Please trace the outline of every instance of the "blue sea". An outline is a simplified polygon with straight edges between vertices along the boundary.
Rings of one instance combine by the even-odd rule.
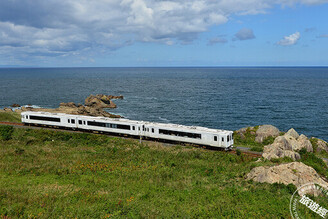
[[[272,124],[284,132],[293,126],[299,133],[328,140],[328,68],[310,67],[303,68],[299,67],[265,67],[243,68],[222,67],[224,68],[34,68],[0,68],[0,108],[8,107],[14,103],[22,105],[30,104],[42,107],[57,108],[60,102],[70,102],[83,103],[85,98],[91,94],[100,94],[123,95],[125,100],[114,100],[119,108],[109,111],[131,119],[201,126],[220,129],[235,130],[248,126],[253,126],[263,124]]]

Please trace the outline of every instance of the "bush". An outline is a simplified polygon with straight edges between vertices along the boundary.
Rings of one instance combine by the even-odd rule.
[[[13,137],[12,136],[14,129],[12,126],[0,126],[0,136],[2,140],[9,140]]]

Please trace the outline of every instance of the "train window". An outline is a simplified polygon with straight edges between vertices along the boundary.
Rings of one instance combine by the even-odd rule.
[[[227,142],[231,141],[230,140],[229,136],[227,136]]]
[[[60,122],[60,118],[51,117],[37,116],[32,116],[31,114],[30,119],[32,120],[36,120],[47,121],[56,122]]]
[[[152,132],[154,133],[154,128],[152,128]]]
[[[83,122],[84,126],[86,123],[84,120]]]
[[[140,131],[140,127],[138,127],[139,132]]]
[[[28,119],[28,115],[26,115],[26,119]]]
[[[214,136],[214,141],[217,141],[217,136]]]
[[[224,137],[222,137],[222,142],[224,142]]]
[[[81,126],[82,124],[82,120],[78,120],[78,122]]]
[[[184,132],[178,131],[169,130],[159,129],[159,133],[162,134],[167,135],[171,135],[181,137],[185,137],[192,138],[201,139],[201,134],[193,133]]]
[[[74,125],[75,123],[75,119],[71,119],[71,121]]]
[[[68,123],[70,123],[70,119],[68,119]]]
[[[135,126],[132,126],[132,129],[135,130]]]

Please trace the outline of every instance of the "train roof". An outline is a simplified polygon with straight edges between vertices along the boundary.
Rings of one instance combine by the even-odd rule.
[[[80,118],[95,120],[95,119],[100,120],[107,121],[128,122],[131,124],[138,124],[153,125],[159,127],[172,129],[176,128],[183,129],[186,131],[191,131],[193,132],[198,131],[205,132],[209,132],[217,134],[219,133],[224,134],[230,134],[233,132],[232,131],[217,129],[213,129],[204,127],[196,126],[188,126],[176,124],[168,123],[162,123],[145,121],[131,120],[123,118],[117,118],[101,117],[97,117],[71,114],[59,113],[41,112],[35,111],[26,111],[21,113],[26,113],[31,114],[46,115],[57,116],[55,115],[62,116],[77,116]]]

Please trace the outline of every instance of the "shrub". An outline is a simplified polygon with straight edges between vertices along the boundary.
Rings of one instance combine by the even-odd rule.
[[[14,129],[12,126],[0,126],[0,136],[2,140],[9,140],[13,137],[12,136]]]
[[[239,157],[241,154],[241,153],[240,149],[238,149],[237,148],[236,153]]]

